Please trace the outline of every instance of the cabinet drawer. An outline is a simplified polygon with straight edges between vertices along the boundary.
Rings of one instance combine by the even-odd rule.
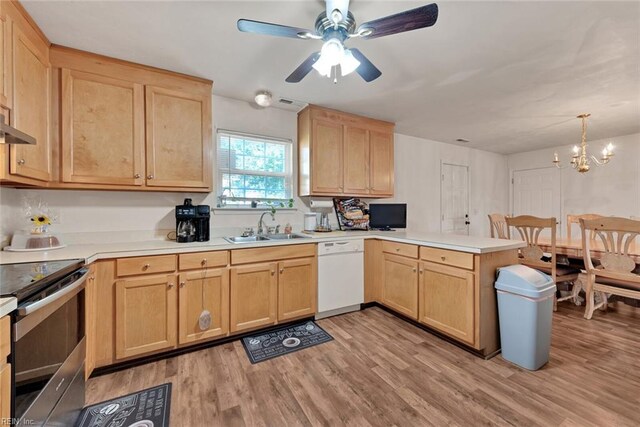
[[[473,270],[474,268],[474,255],[470,253],[461,252],[443,249],[426,247],[420,247],[420,256],[422,260],[424,260],[447,265]]]
[[[126,276],[157,273],[168,272],[172,272],[176,270],[176,255],[164,255],[163,256],[137,257],[116,259],[116,270],[118,276]]]
[[[228,264],[229,256],[228,251],[212,251],[210,252],[202,252],[183,254],[179,254],[179,269],[183,270],[217,267],[223,267]]]
[[[299,245],[275,246],[259,248],[231,250],[231,263],[234,264],[258,263],[267,261],[291,259],[296,258],[312,257],[316,256],[316,244],[297,244]]]
[[[390,253],[407,257],[418,258],[418,246],[409,244],[400,243],[385,241],[383,241],[382,248],[383,252]]]

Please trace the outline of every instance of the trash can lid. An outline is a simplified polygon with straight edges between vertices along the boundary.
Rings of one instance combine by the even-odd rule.
[[[504,267],[498,269],[499,274],[495,285],[495,289],[531,298],[543,298],[554,294],[556,290],[556,286],[551,277],[543,272],[533,269],[527,266],[518,264]]]

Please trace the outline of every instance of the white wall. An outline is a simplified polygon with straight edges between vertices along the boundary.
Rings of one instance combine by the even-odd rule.
[[[395,134],[396,201],[408,202],[408,227],[417,231],[440,231],[440,161],[466,165],[470,168],[470,196],[471,235],[488,235],[487,213],[507,211],[507,169],[505,156],[403,135]],[[190,196],[195,204],[216,205],[216,193],[200,194],[105,191],[51,190],[33,190],[0,188],[0,233],[5,236],[28,224],[22,217],[22,201],[25,196],[39,198],[48,204],[60,218],[54,229],[59,233],[129,231],[154,231],[171,229],[175,226],[174,207]],[[260,109],[248,103],[214,95],[213,106],[214,130],[218,128],[292,139],[295,143],[297,136],[297,113],[276,108]],[[233,227],[255,226],[260,212],[213,212],[212,227],[224,230]],[[296,211],[282,211],[277,214],[277,222],[284,226],[288,221],[297,229],[301,228],[307,201],[295,197]],[[297,153],[294,147],[294,177],[297,177]],[[331,221],[335,224],[335,215],[331,214]]]
[[[560,170],[561,206],[562,223],[561,234],[565,233],[566,214],[594,213],[626,217],[633,216],[640,216],[640,134],[633,134],[612,139],[589,141],[588,152],[598,155],[606,144],[611,141],[615,144],[615,155],[608,165],[598,167],[594,165],[588,173],[581,174],[569,167]],[[565,146],[509,155],[508,160],[509,174],[513,177],[513,171],[520,170],[550,167],[554,152],[558,152],[561,161],[567,166],[571,157],[572,144]],[[509,212],[512,208],[512,188],[510,192]],[[577,227],[572,227],[572,233],[578,234]]]
[[[440,232],[440,178],[441,162],[468,166],[470,179],[470,235],[489,236],[489,227],[487,215],[494,212],[506,212],[508,205],[508,177],[506,156],[499,154],[403,135],[395,134],[395,196],[393,201],[407,203],[407,216],[408,228],[415,231]]]

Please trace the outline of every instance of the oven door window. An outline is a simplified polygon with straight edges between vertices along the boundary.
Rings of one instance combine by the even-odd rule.
[[[14,359],[16,392],[15,399],[15,417],[20,418],[30,406],[47,383],[84,337],[84,291],[77,294],[51,314],[44,319],[34,328],[15,343]]]

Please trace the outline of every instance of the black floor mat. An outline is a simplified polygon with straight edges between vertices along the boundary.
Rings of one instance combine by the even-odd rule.
[[[169,427],[169,419],[171,396],[171,383],[166,383],[159,386],[146,389],[128,395],[85,407],[80,414],[75,427]]]
[[[242,339],[242,343],[250,360],[253,364],[320,344],[333,340],[331,336],[316,324],[312,320],[302,323],[253,336],[246,337]]]

